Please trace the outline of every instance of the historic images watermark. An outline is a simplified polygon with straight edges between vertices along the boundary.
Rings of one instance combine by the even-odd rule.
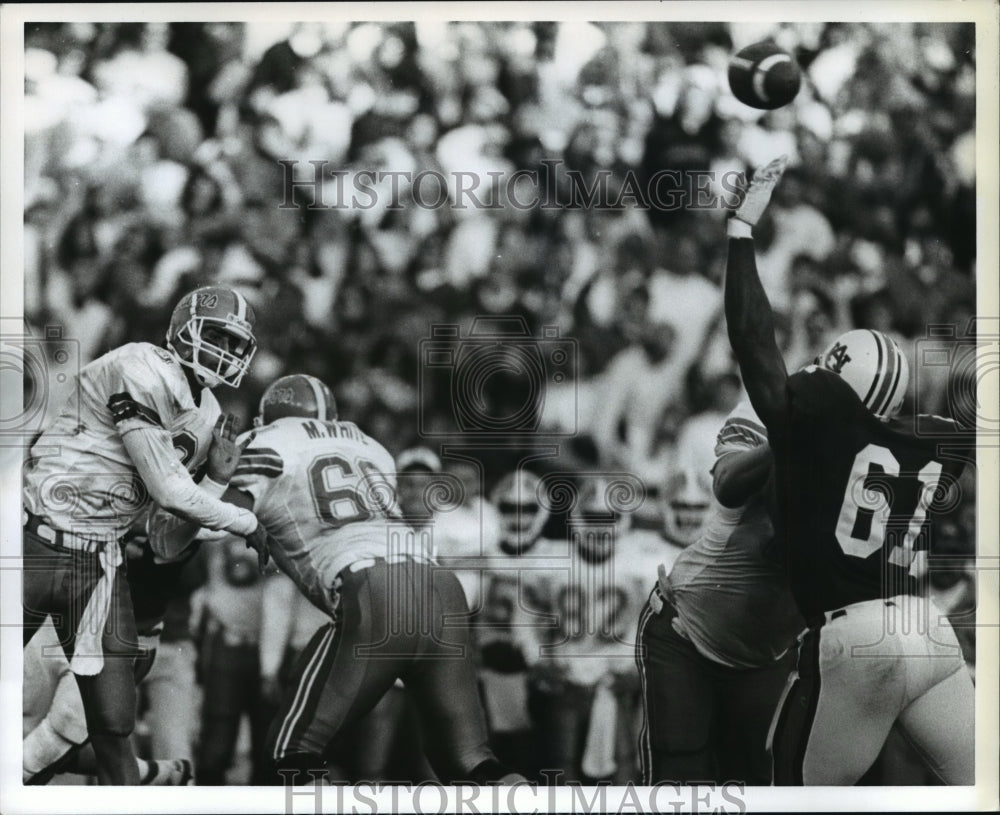
[[[683,786],[668,781],[644,788],[630,783],[616,787],[606,784],[587,786],[562,779],[563,772],[556,770],[542,770],[545,785],[523,782],[505,786],[448,786],[435,782],[392,784],[364,781],[351,785],[327,785],[326,772],[311,771],[308,778],[294,771],[281,771],[285,778],[285,813],[332,811],[357,815],[376,815],[380,812],[410,811],[418,815],[442,815],[447,812],[473,815],[504,811],[536,814],[541,811],[572,813],[677,813],[686,812],[745,813],[747,809],[745,784],[739,783],[699,783]]]
[[[480,317],[475,319],[468,334],[462,337],[459,325],[439,324],[431,325],[430,336],[420,341],[419,391],[426,396],[436,379],[446,390],[451,422],[438,424],[423,412],[427,397],[420,400],[419,429],[423,437],[449,436],[455,433],[483,437],[508,438],[521,435],[574,435],[576,427],[564,428],[556,434],[539,426],[548,388],[552,385],[568,385],[574,397],[577,377],[577,340],[560,336],[558,326],[545,326],[538,337],[533,337],[524,319],[516,317]],[[517,398],[490,399],[491,383],[501,378],[510,381],[507,396],[517,393]]]
[[[537,168],[486,172],[425,170],[343,169],[326,160],[297,161],[284,159],[278,162],[283,168],[282,201],[279,208],[297,208],[302,205],[314,210],[399,210],[410,206],[424,209],[491,210],[510,208],[522,211],[576,209],[617,210],[632,209],[669,211],[731,209],[737,205],[747,180],[743,171],[688,170],[660,169],[647,177],[631,169],[619,173],[605,167],[588,173],[566,167],[562,160],[542,159]]]
[[[0,402],[0,447],[24,447],[30,445],[43,428],[44,420],[52,402],[76,387],[76,377],[80,369],[79,343],[68,336],[61,325],[48,325],[39,333],[25,332],[23,324],[18,325],[12,320],[4,320],[0,328],[0,370],[6,384],[8,375],[12,385],[14,379],[20,379],[23,385],[23,397],[20,404],[6,396]]]

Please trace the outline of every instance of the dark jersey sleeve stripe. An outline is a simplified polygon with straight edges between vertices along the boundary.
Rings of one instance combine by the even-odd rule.
[[[283,469],[279,466],[251,464],[241,464],[237,468],[234,474],[234,478],[250,475],[260,475],[271,478],[275,478],[283,474]]]
[[[163,427],[162,420],[156,411],[134,400],[128,392],[122,392],[111,395],[108,401],[108,406],[113,420],[116,424],[131,418],[138,418],[154,426]]]
[[[248,448],[242,452],[241,459],[243,460],[257,457],[271,459],[275,460],[279,462],[282,460],[280,454],[276,451],[270,448]]]

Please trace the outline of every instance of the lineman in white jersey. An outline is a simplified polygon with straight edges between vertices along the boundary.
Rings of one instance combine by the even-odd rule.
[[[365,715],[400,677],[413,694],[425,724],[425,741],[433,767],[443,781],[485,783],[509,776],[487,747],[485,718],[479,702],[468,625],[454,622],[469,614],[461,587],[453,574],[435,564],[422,537],[400,518],[396,503],[394,463],[390,453],[351,422],[339,421],[330,389],[311,376],[293,375],[276,380],[262,396],[256,439],[245,451],[226,498],[253,508],[270,534],[270,549],[278,566],[289,575],[311,602],[331,616],[333,622],[319,629],[298,660],[291,686],[268,736],[278,784],[293,779],[298,770],[322,772],[329,749],[343,729]],[[153,523],[151,543],[167,553],[185,545],[193,530],[187,524]]]
[[[135,721],[135,692],[132,668],[137,646],[134,614],[123,576],[118,574],[124,538],[134,523],[141,520],[154,502],[211,529],[228,529],[256,546],[264,546],[254,513],[218,500],[226,485],[195,484],[192,475],[204,462],[220,409],[210,389],[222,384],[238,386],[255,351],[252,311],[241,294],[227,288],[211,286],[187,294],[174,310],[164,348],[134,342],[106,354],[81,369],[74,391],[51,426],[44,431],[32,447],[24,470],[24,644],[28,643],[47,615],[51,615],[80,689],[101,784],[137,784],[140,779],[129,737]]]

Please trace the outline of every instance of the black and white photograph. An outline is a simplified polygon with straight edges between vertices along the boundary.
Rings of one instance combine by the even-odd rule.
[[[889,3],[287,4],[4,5],[0,12],[0,261],[0,585],[0,808],[6,813],[57,812],[704,812],[1000,809],[998,710],[1000,367],[998,280],[998,12],[994,2]]]

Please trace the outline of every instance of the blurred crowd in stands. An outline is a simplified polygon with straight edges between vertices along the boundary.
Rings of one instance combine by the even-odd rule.
[[[693,208],[698,183],[723,196],[725,173],[747,173],[787,152],[792,164],[757,235],[759,267],[775,309],[788,368],[808,363],[837,333],[855,326],[892,332],[912,360],[910,409],[955,416],[971,391],[968,366],[919,364],[924,347],[968,353],[963,336],[976,309],[975,38],[972,24],[489,23],[293,24],[271,23],[29,24],[25,27],[24,316],[34,332],[55,323],[79,343],[81,364],[126,341],[161,342],[172,307],[194,285],[221,282],[238,287],[256,307],[260,350],[242,389],[219,396],[248,426],[263,388],[280,374],[304,371],[329,383],[344,417],[355,421],[396,455],[419,444],[470,443],[495,418],[528,413],[518,428],[537,429],[538,444],[561,440],[558,456],[539,462],[539,469],[595,468],[634,473],[656,494],[676,440],[692,417],[725,415],[743,393],[720,308],[726,247],[722,204]],[[564,191],[573,173],[589,186],[608,183],[610,206],[457,206],[419,206],[405,181],[396,191],[378,183],[373,206],[316,206],[316,195],[333,200],[332,175],[317,189],[316,163],[348,174],[397,171],[469,174],[483,185],[522,170]],[[792,105],[768,113],[735,101],[725,79],[731,53],[767,35],[793,54],[803,69],[803,88]],[[974,477],[964,480],[966,500],[940,523],[941,554],[956,568],[937,578],[939,591],[966,595],[974,547]],[[475,317],[518,316],[528,334],[494,343],[514,350],[468,386],[460,369],[476,363]],[[484,493],[534,447],[479,450],[485,472],[443,462]],[[622,191],[633,179],[644,185],[661,170],[673,170],[677,208],[647,207]],[[431,365],[426,350],[435,326],[452,326],[453,360]],[[957,336],[926,336],[933,325],[955,326]],[[538,366],[518,362],[525,346],[537,349]],[[228,643],[237,651],[259,636],[251,632]],[[472,418],[455,408],[472,399]]]

